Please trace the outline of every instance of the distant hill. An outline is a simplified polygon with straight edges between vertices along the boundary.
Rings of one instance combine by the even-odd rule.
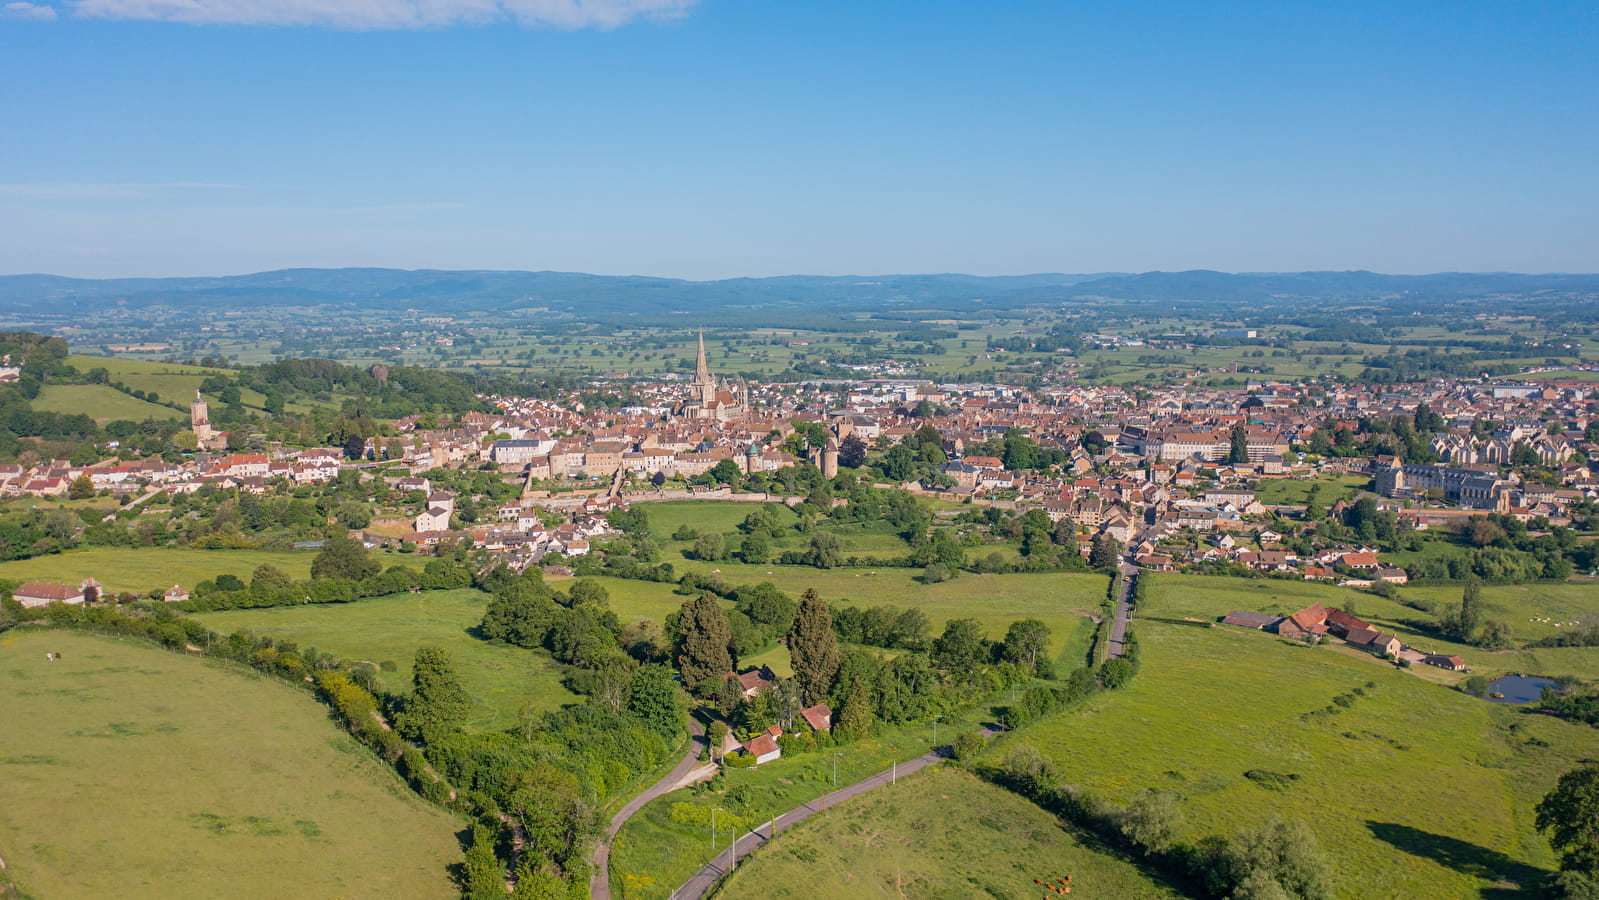
[[[1010,308],[1050,302],[1105,300],[1203,303],[1257,303],[1301,299],[1328,300],[1397,297],[1449,300],[1501,296],[1599,294],[1599,274],[1550,275],[1446,273],[1411,276],[1367,272],[1227,273],[1213,271],[985,276],[954,274],[862,276],[788,276],[701,281],[635,276],[608,276],[558,272],[347,269],[290,269],[236,276],[188,278],[78,279],[43,274],[0,276],[0,312],[91,312],[117,306],[128,308],[207,306],[211,309],[346,305],[364,308],[424,307],[432,311],[501,310],[541,306],[617,316],[647,316],[722,308],[766,309],[955,308]]]

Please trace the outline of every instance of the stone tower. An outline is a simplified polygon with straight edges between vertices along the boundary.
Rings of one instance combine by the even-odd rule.
[[[718,388],[716,380],[711,376],[705,349],[703,334],[703,329],[700,329],[698,335],[695,379],[693,383],[698,393],[702,404],[708,406],[715,401]]]
[[[195,434],[199,442],[203,444],[215,436],[208,418],[208,406],[200,391],[197,390],[195,398],[191,405],[191,429]]]

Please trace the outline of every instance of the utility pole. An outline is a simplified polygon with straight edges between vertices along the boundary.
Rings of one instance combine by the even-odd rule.
[[[937,738],[939,721],[942,717],[942,714],[933,716],[933,745],[935,749],[939,746]]]
[[[836,751],[833,755],[833,787],[837,789],[837,765],[838,759],[842,754]]]
[[[713,851],[714,851],[716,844],[716,813],[719,812],[723,808],[713,808],[712,812],[711,833],[711,843]]]

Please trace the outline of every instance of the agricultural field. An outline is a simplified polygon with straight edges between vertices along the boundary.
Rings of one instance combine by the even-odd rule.
[[[302,691],[242,669],[167,652],[143,643],[57,630],[25,629],[0,636],[0,672],[7,698],[0,706],[0,849],[9,873],[29,896],[159,898],[186,896],[256,896],[436,898],[455,894],[447,867],[460,860],[460,820],[416,798],[395,775],[329,720],[325,710]],[[45,652],[61,653],[60,661],[45,662]]]
[[[140,400],[104,385],[50,384],[45,386],[32,404],[35,409],[47,412],[88,415],[101,424],[115,420],[143,421],[148,418],[163,420],[187,419],[186,414],[165,406]]]
[[[77,583],[92,576],[110,591],[140,593],[171,587],[175,583],[190,589],[199,581],[230,573],[248,581],[255,568],[263,564],[275,565],[297,580],[307,578],[316,551],[202,550],[183,548],[93,548],[0,563],[0,578],[15,581],[36,580]],[[427,559],[412,555],[375,550],[372,555],[386,568],[394,565],[421,566]]]
[[[438,646],[450,652],[456,668],[477,705],[467,724],[471,730],[503,729],[515,723],[519,711],[528,705],[548,710],[580,699],[561,684],[561,668],[547,653],[479,639],[471,633],[481,621],[489,595],[473,589],[397,594],[345,604],[325,604],[202,613],[195,617],[213,630],[223,634],[244,630],[333,653],[346,659],[367,661],[380,665],[380,676],[392,689],[410,689],[412,663],[419,646]]]
[[[958,769],[941,765],[848,802],[781,834],[776,842],[748,858],[718,892],[718,900],[756,900],[760,898],[805,898],[809,900],[845,900],[875,896],[915,898],[1028,897],[1043,895],[1033,882],[1071,876],[1074,893],[1090,897],[1171,898],[1184,895],[1157,882],[1132,863],[1088,848],[1055,818],[1025,800]]]
[[[1173,791],[1180,796],[1183,840],[1235,833],[1272,816],[1308,821],[1331,860],[1336,896],[1438,898],[1536,896],[1536,885],[1556,861],[1532,823],[1532,808],[1559,776],[1593,751],[1593,729],[1492,704],[1387,667],[1323,648],[1311,648],[1251,630],[1146,622],[1136,625],[1142,646],[1142,672],[1125,690],[1093,698],[1088,705],[998,742],[987,758],[1001,760],[1009,741],[1027,741],[1054,761],[1070,782],[1114,802],[1125,803],[1147,787]]]

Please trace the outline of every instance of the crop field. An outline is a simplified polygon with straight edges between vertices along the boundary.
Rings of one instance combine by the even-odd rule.
[[[1361,866],[1333,866],[1337,896],[1438,898],[1536,896],[1536,883],[1555,860],[1531,824],[1533,806],[1561,774],[1593,750],[1592,729],[1501,707],[1343,654],[1305,647],[1252,631],[1146,623],[1138,626],[1143,649],[1143,671],[1130,687],[1016,735],[1054,760],[1071,782],[1116,802],[1126,802],[1145,787],[1175,791],[1181,798],[1184,840],[1241,830],[1272,816],[1307,821],[1332,860],[1362,859]],[[995,760],[1005,752],[1001,745],[988,753]]]
[[[721,900],[755,900],[759,898],[805,898],[809,900],[852,900],[859,897],[951,898],[964,897],[1030,897],[1044,895],[1033,881],[1072,877],[1073,893],[1091,897],[1167,898],[1184,896],[1152,879],[1131,862],[1087,848],[1053,817],[1023,799],[957,769],[939,766],[853,800],[779,835],[778,841],[748,858],[716,895]]]
[[[208,627],[223,634],[245,630],[335,654],[347,659],[371,661],[384,668],[379,674],[392,689],[410,690],[412,665],[417,648],[426,645],[447,649],[476,706],[467,726],[477,731],[509,727],[525,705],[550,709],[579,699],[562,685],[560,668],[547,653],[478,639],[469,632],[481,622],[488,595],[472,589],[397,594],[345,604],[327,604],[214,612],[195,616]]]
[[[263,564],[275,565],[296,579],[308,578],[315,551],[201,550],[182,548],[93,548],[0,563],[0,579],[18,581],[37,580],[76,584],[92,576],[110,591],[142,594],[157,588],[165,589],[176,583],[190,589],[199,581],[225,574],[233,574],[247,581],[256,567]],[[425,557],[374,550],[372,555],[386,568],[396,565],[419,567],[427,561]]]
[[[311,897],[432,898],[454,895],[447,867],[461,858],[456,834],[464,823],[415,797],[394,774],[331,722],[323,708],[302,691],[232,666],[179,656],[142,643],[56,630],[28,629],[0,636],[0,675],[7,699],[0,707],[0,855],[24,892],[37,897]],[[46,663],[45,652],[60,652],[62,659]]]
[[[38,398],[33,401],[34,409],[65,414],[85,414],[102,424],[114,420],[142,421],[148,418],[163,420],[187,418],[184,414],[171,408],[140,400],[104,385],[49,384],[43,388]]]
[[[1286,615],[1313,603],[1353,610],[1355,615],[1423,651],[1461,656],[1475,673],[1494,675],[1506,673],[1567,674],[1599,679],[1599,648],[1557,648],[1495,652],[1446,640],[1430,631],[1436,617],[1382,597],[1332,585],[1271,579],[1246,579],[1161,574],[1152,578],[1150,596],[1137,615],[1213,621],[1233,609]],[[1570,616],[1595,594],[1594,585],[1572,584],[1483,585],[1484,618],[1501,618],[1510,625],[1518,641],[1534,640],[1554,632],[1551,625],[1526,621],[1530,615]],[[1413,587],[1400,587],[1401,595],[1425,595],[1443,602],[1458,603],[1462,590],[1459,586]],[[1415,675],[1446,684],[1461,682],[1466,675],[1423,666],[1412,670]],[[1375,659],[1360,651],[1348,651],[1361,661],[1375,664]]]

